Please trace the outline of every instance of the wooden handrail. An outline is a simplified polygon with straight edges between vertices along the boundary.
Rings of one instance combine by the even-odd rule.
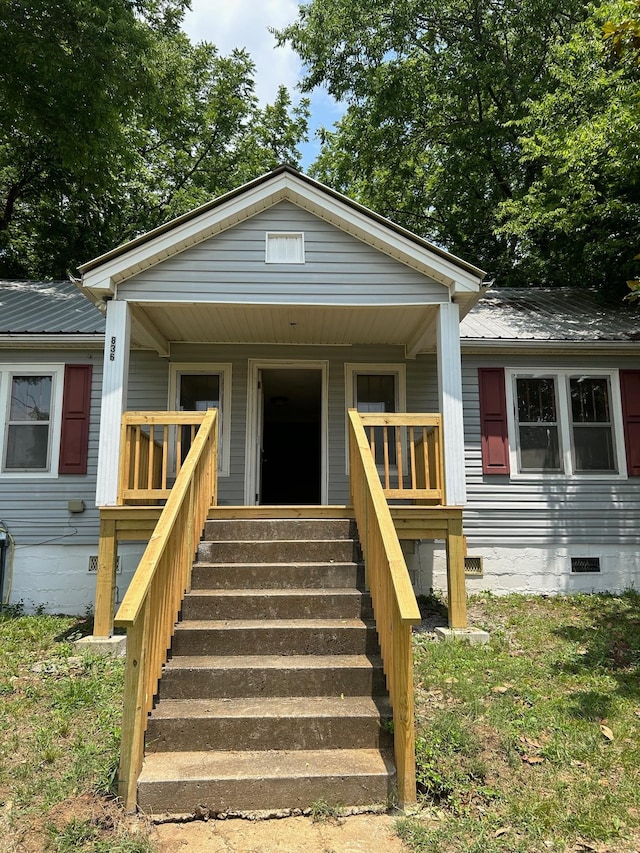
[[[400,806],[405,807],[416,802],[414,710],[413,689],[413,666],[411,626],[420,623],[421,618],[404,558],[377,469],[360,415],[353,409],[348,411],[351,497],[364,556],[367,582],[371,594],[376,625],[393,713],[394,731],[394,748]]]
[[[202,422],[145,551],[116,616],[115,625],[127,628],[127,649],[119,779],[119,794],[127,809],[135,809],[137,780],[141,771],[148,713],[151,709],[185,592],[189,589],[193,558],[210,506],[217,504],[217,411],[212,409],[202,416]]]
[[[121,425],[122,432],[118,495],[118,505],[133,504],[151,504],[169,497],[171,490],[169,479],[174,473],[169,469],[175,467],[175,475],[179,474],[182,463],[183,429],[190,427],[190,444],[194,441],[197,430],[204,421],[205,413],[176,411],[160,412],[135,411],[123,413]]]
[[[387,413],[381,414],[361,413],[359,417],[368,439],[370,449],[379,471],[385,497],[389,499],[407,499],[435,505],[444,505],[444,469],[441,437],[442,433],[442,420],[440,414]]]

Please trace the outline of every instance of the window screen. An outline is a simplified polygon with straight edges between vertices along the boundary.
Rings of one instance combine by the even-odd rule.
[[[557,389],[555,377],[517,377],[516,382],[518,432],[518,448],[521,471],[562,471],[560,452],[557,403]]]
[[[11,387],[4,466],[5,470],[26,471],[47,471],[49,467],[49,442],[51,422],[52,375],[13,375],[11,379]]]
[[[573,458],[574,470],[578,472],[613,472],[617,471],[613,434],[612,419],[610,409],[610,396],[609,381],[607,377],[570,377],[569,384],[573,445]]]

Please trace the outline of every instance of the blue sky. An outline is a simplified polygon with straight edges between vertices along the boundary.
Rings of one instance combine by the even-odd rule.
[[[298,5],[297,0],[192,0],[192,10],[186,14],[183,27],[192,41],[209,41],[215,44],[222,54],[227,54],[235,47],[247,48],[256,66],[256,93],[262,104],[272,101],[280,84],[286,85],[296,101],[302,96],[295,88],[302,75],[302,66],[297,56],[289,47],[277,48],[268,27],[281,27],[292,22],[296,18]],[[316,157],[319,147],[317,140],[313,139],[314,129],[320,126],[330,127],[341,116],[341,107],[323,90],[316,90],[311,97],[310,142],[301,147],[303,169],[306,170]]]

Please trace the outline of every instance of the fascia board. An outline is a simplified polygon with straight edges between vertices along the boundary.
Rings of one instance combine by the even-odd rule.
[[[105,283],[109,281],[109,289],[113,291],[113,286],[169,257],[234,225],[279,202],[283,197],[283,177],[279,176],[271,183],[255,187],[219,206],[181,223],[170,229],[149,240],[110,260],[105,256],[105,262],[83,274],[83,285],[89,289],[105,287]]]
[[[421,247],[410,239],[350,206],[342,204],[315,187],[286,176],[290,200],[313,213],[325,219],[366,243],[400,260],[451,289],[453,293],[460,292],[478,292],[483,276],[476,276],[444,257],[432,252],[426,247]]]
[[[88,334],[58,334],[54,333],[48,334],[8,334],[0,334],[0,346],[6,348],[20,348],[55,349],[95,348],[102,349],[104,345],[104,333]]]
[[[569,341],[527,340],[519,341],[509,340],[467,339],[461,338],[461,348],[466,353],[487,354],[494,350],[498,354],[517,354],[523,352],[547,352],[551,354],[592,353],[604,354],[608,353],[615,354],[628,353],[637,356],[640,350],[640,343],[636,342],[615,341]]]

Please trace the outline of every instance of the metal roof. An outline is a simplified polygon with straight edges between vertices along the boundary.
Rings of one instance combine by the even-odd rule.
[[[105,327],[105,319],[98,309],[86,298],[71,281],[32,282],[28,281],[6,281],[0,281],[0,334],[103,334]]]
[[[461,337],[465,343],[483,340],[492,341],[623,342],[640,342],[640,310],[626,302],[603,305],[595,291],[569,288],[530,288],[489,289],[461,323]]]

